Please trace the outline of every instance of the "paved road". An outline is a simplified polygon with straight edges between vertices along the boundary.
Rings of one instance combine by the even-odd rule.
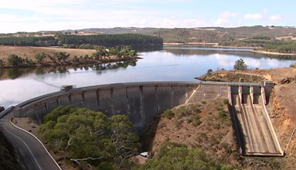
[[[33,137],[27,133],[24,132],[14,127],[10,122],[10,118],[12,117],[12,113],[11,112],[7,114],[7,115],[0,119],[0,129],[7,138],[13,145],[20,155],[21,157],[26,170],[59,170],[59,168],[47,153],[41,144]]]
[[[277,141],[277,137],[274,135],[272,126],[268,120],[267,115],[265,112],[262,101],[261,96],[254,96],[256,102],[254,105],[249,94],[243,94],[242,104],[241,102],[240,104],[238,95],[233,95],[232,98],[234,101],[236,113],[242,129],[244,137],[245,150],[245,154],[248,155],[271,156],[283,156],[283,152]]]

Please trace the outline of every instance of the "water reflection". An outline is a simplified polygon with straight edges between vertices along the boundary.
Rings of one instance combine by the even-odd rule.
[[[131,66],[135,67],[136,65],[137,60],[131,60],[129,61],[123,61],[111,63],[98,64],[78,65],[73,65],[69,66],[69,65],[45,67],[40,67],[20,68],[5,68],[7,69],[1,68],[0,71],[0,79],[7,79],[7,78],[11,79],[15,79],[24,76],[28,74],[35,73],[36,75],[40,75],[52,73],[57,74],[69,73],[69,70],[72,69],[76,71],[81,70],[100,70],[117,69],[121,68],[125,69],[129,66]]]

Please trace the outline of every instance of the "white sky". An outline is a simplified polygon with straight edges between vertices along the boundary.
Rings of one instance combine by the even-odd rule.
[[[296,26],[296,18],[295,1],[289,0],[284,0],[275,2],[270,0],[210,0],[206,1],[202,0],[130,0],[34,0],[2,0],[0,3],[0,33],[11,33],[21,31],[61,30],[66,29],[99,28],[122,27],[166,27],[170,28],[179,27],[201,27],[212,26],[231,27],[242,26],[263,25]]]

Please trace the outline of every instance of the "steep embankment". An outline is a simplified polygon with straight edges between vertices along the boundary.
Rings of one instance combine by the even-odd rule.
[[[10,143],[5,137],[1,131],[0,132],[0,165],[0,169],[3,170],[23,170],[23,169],[19,164],[16,158],[16,154],[15,153],[14,148]]]
[[[287,167],[281,162],[281,158],[261,157],[244,157],[240,155],[238,150],[236,136],[228,110],[227,99],[220,97],[213,100],[205,100],[195,104],[179,106],[172,109],[171,112],[167,111],[153,124],[143,139],[146,149],[151,151],[153,156],[158,156],[159,149],[163,143],[167,141],[184,144],[191,148],[202,148],[205,152],[207,157],[213,159],[216,163],[223,164],[227,164],[240,169],[254,169],[259,170],[274,169],[278,169],[282,167]]]

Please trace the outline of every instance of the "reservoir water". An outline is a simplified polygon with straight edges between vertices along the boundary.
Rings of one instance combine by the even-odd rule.
[[[263,69],[289,67],[295,60],[282,60],[274,58],[270,58],[263,54],[258,54],[248,49],[241,50],[235,49],[227,49],[205,48],[186,46],[181,47],[165,46],[162,50],[143,52],[139,52],[141,59],[136,62],[123,62],[93,66],[73,67],[40,68],[14,69],[4,69],[0,70],[0,106],[8,107],[37,96],[52,92],[59,91],[62,85],[74,85],[77,87],[89,86],[103,84],[129,82],[156,81],[199,81],[193,78],[202,75],[206,73],[210,68],[214,71],[220,69],[231,70],[238,59],[242,58],[250,69]]]

